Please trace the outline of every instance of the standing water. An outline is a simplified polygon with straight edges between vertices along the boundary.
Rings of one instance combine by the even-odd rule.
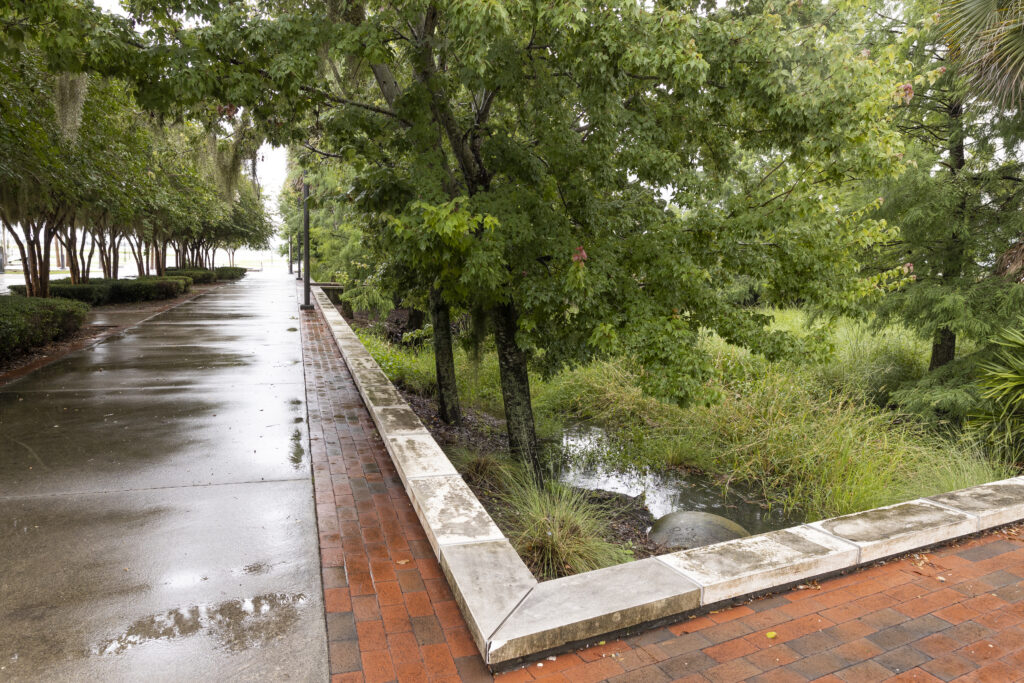
[[[646,507],[656,519],[678,510],[695,511],[719,515],[735,522],[752,534],[757,534],[802,524],[803,519],[796,515],[785,515],[778,509],[769,510],[763,502],[734,486],[728,490],[705,475],[677,470],[667,470],[663,472],[639,471],[616,469],[600,456],[608,452],[609,446],[604,430],[595,426],[577,425],[564,430],[562,437],[562,447],[568,458],[560,477],[561,481],[574,487],[619,493],[634,497],[642,495]]]

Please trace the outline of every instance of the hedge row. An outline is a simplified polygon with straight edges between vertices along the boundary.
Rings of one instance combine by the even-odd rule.
[[[67,336],[79,329],[90,307],[80,302],[63,299],[49,299],[27,298],[19,296],[0,295],[0,361],[8,360],[30,349]]]
[[[206,284],[215,282],[218,278],[216,272],[212,270],[202,269],[186,269],[168,268],[166,271],[168,275],[179,276],[186,276],[191,278],[197,284]]]
[[[94,278],[79,284],[72,284],[68,278],[50,281],[49,296],[76,300],[93,305],[97,305],[167,299],[174,298],[188,291],[192,284],[192,278],[179,274],[165,277],[142,277],[137,279],[115,280]],[[25,285],[13,285],[9,287],[15,293],[24,295],[26,290]]]
[[[246,268],[241,267],[224,266],[215,268],[216,278],[219,280],[238,280],[245,276],[246,272]]]

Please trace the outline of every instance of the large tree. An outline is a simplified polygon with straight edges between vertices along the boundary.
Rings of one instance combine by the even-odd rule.
[[[877,214],[899,228],[898,235],[880,250],[882,268],[903,262],[909,277],[903,288],[880,301],[881,322],[898,320],[932,343],[927,376],[895,391],[897,400],[915,411],[959,418],[977,407],[977,396],[970,383],[970,373],[976,359],[970,352],[984,348],[989,337],[1016,320],[1024,308],[1024,288],[1007,274],[1024,239],[1024,129],[1019,118],[976,90],[961,64],[951,59],[944,27],[934,23],[928,8],[909,3],[898,17],[877,26],[887,41],[897,34],[902,55],[931,78],[921,78],[914,89],[907,92],[896,123],[907,139],[908,171],[897,180],[867,186],[886,200]]]

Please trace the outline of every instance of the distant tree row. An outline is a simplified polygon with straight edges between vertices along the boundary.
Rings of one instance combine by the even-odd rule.
[[[140,275],[163,274],[172,248],[179,266],[212,267],[216,249],[265,248],[273,232],[256,183],[242,172],[242,162],[255,154],[256,144],[241,118],[232,128],[210,128],[193,121],[166,122],[139,108],[126,81],[94,75],[53,71],[40,50],[27,40],[0,53],[0,224],[12,236],[21,257],[29,296],[47,297],[51,259],[60,251],[74,283],[93,277],[117,278],[121,247],[129,247]]]

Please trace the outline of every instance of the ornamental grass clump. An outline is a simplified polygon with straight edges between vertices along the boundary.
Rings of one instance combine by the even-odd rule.
[[[551,481],[539,486],[525,473],[520,472],[510,477],[499,497],[505,508],[499,518],[499,524],[519,554],[538,579],[543,580],[581,573],[633,560],[632,551],[605,540],[610,521],[610,513],[605,507],[590,501],[582,491]]]

